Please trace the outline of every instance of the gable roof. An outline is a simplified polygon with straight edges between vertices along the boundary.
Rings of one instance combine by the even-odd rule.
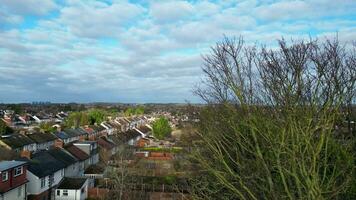
[[[146,134],[152,131],[149,127],[145,126],[140,126],[138,129],[142,132]]]
[[[0,140],[13,149],[16,149],[30,144],[34,144],[35,142],[26,136],[21,134],[12,134],[10,135],[1,137],[1,139]]]
[[[42,152],[40,152],[33,155],[32,159],[28,160],[29,164],[28,170],[35,175],[40,178],[41,178],[54,173],[66,167],[65,164],[55,158],[50,154],[46,151]]]
[[[86,178],[66,178],[68,177],[64,178],[58,186],[57,189],[63,189],[72,190],[76,190],[81,189],[87,180]]]
[[[17,161],[13,160],[11,161],[1,161],[0,164],[0,171],[3,171],[13,168],[23,165],[24,165],[27,163],[23,161]]]
[[[72,155],[68,152],[63,149],[59,148],[55,148],[48,151],[53,157],[65,164],[66,167],[76,163],[78,160],[77,158]]]
[[[64,148],[75,157],[79,160],[82,161],[84,161],[90,158],[90,156],[86,153],[74,145],[72,144],[68,144],[70,145],[66,145]]]
[[[72,138],[73,137],[77,137],[81,135],[77,130],[73,129],[69,128],[71,129],[64,129],[63,132],[65,132],[68,136]]]
[[[62,131],[58,132],[53,133],[59,138],[63,140],[66,139],[70,138],[70,136],[66,133]]]
[[[36,132],[38,133],[29,134],[27,135],[29,138],[37,143],[43,143],[56,140],[57,138],[56,136],[50,133],[42,133]]]
[[[99,145],[103,148],[109,150],[113,149],[116,145],[112,142],[108,141],[105,137],[100,137],[98,140],[98,145]]]

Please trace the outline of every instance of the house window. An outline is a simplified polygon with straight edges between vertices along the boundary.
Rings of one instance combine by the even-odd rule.
[[[84,193],[85,192],[85,188],[84,186],[81,190],[81,193]]]
[[[22,195],[22,186],[18,188],[18,197],[21,197]]]
[[[45,178],[41,178],[41,188],[44,188],[46,184],[46,179]]]
[[[15,167],[14,177],[21,175],[23,172],[23,167],[21,166],[16,168]]]
[[[63,196],[68,196],[68,190],[63,190]]]
[[[60,196],[60,190],[57,190],[57,196]]]
[[[8,180],[8,172],[6,171],[4,172],[2,172],[2,181],[4,182]]]

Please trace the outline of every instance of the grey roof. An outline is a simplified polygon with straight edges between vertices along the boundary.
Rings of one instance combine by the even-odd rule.
[[[16,167],[22,165],[26,164],[26,162],[22,161],[16,161],[12,160],[14,161],[1,161],[0,164],[0,171],[2,171]]]
[[[31,160],[23,158],[20,159],[24,159],[29,162],[29,165],[28,170],[35,175],[40,178],[55,173],[55,172],[65,168],[65,164],[55,158],[50,154],[46,151],[42,152],[41,152],[34,154],[32,159]]]
[[[64,178],[57,188],[58,189],[76,190],[81,189],[87,180],[86,178]]]

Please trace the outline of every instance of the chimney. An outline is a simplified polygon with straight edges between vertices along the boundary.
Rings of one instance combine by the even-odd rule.
[[[31,159],[31,152],[27,150],[23,150],[22,152],[21,150],[20,157],[25,158]]]
[[[60,148],[64,148],[63,147],[64,144],[62,140],[58,139],[56,141],[55,139],[54,146],[55,147]]]

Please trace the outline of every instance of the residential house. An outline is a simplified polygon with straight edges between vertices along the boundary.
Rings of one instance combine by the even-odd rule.
[[[0,199],[3,200],[26,200],[27,193],[26,188],[26,184],[28,181],[26,177],[27,173],[27,166],[26,162],[20,161],[4,161],[0,162]]]
[[[70,135],[63,131],[57,131],[59,132],[55,132],[54,135],[65,144],[67,144],[77,140],[77,136],[74,136]]]
[[[96,141],[77,141],[79,142],[74,142],[73,145],[77,147],[83,151],[90,156],[89,164],[92,165],[93,165],[99,162],[99,155],[98,146]]]
[[[67,177],[79,176],[83,174],[81,174],[81,169],[80,162],[77,158],[63,148],[57,148],[59,147],[49,150],[48,153],[50,154],[56,159],[60,161],[65,165],[64,176]]]
[[[82,150],[76,146],[72,144],[69,144],[64,146],[64,149],[77,159],[79,162],[79,173],[77,174],[83,174],[86,168],[87,169],[90,165],[90,156],[87,154]]]
[[[9,135],[2,135],[0,139],[0,145],[13,150],[17,152],[28,151],[32,152],[37,150],[36,147],[36,143],[28,137],[26,135],[18,134],[13,134]]]
[[[117,153],[118,149],[117,145],[113,142],[107,139],[109,138],[106,137],[100,137],[97,142],[100,147],[104,149],[108,152],[110,152],[111,155],[113,155]]]
[[[82,128],[76,128],[75,130],[79,136],[79,140],[82,141],[86,140],[88,137],[88,133]]]
[[[120,134],[125,136],[124,137],[127,142],[127,144],[132,146],[135,145],[138,140],[144,136],[141,133],[134,129],[130,130],[129,130],[123,133]],[[118,135],[120,135],[119,133]]]
[[[80,134],[76,130],[72,128],[67,128],[69,129],[64,129],[63,132],[64,132],[71,138],[73,138],[70,140],[74,141],[78,141],[80,138]]]
[[[108,135],[112,135],[114,131],[113,127],[108,123],[106,122],[102,122],[100,125],[105,128]]]
[[[84,178],[64,178],[62,182],[59,185],[56,190],[56,193],[55,200],[83,200],[87,199],[88,195],[88,179]]]
[[[125,132],[125,131],[129,130],[130,126],[129,128],[129,122],[125,120],[123,119],[125,118],[118,118],[115,120],[114,121],[119,124],[121,128],[121,132]]]
[[[118,132],[122,132],[121,127],[121,125],[115,121],[108,121],[110,122],[106,122],[113,128],[113,134],[116,134]]]
[[[41,199],[53,199],[54,191],[56,187],[64,177],[64,172],[66,167],[65,164],[55,158],[48,152],[44,151],[45,152],[40,152],[33,155],[31,159],[25,159],[29,162],[27,177],[31,184],[28,184],[28,200]]]
[[[84,127],[83,130],[87,132],[87,136],[88,140],[95,141],[96,135],[96,134],[95,130],[90,127],[86,126],[88,127]]]
[[[59,139],[53,134],[51,133],[45,133],[35,132],[37,133],[27,134],[27,138],[28,137],[36,143],[36,151],[45,150],[51,149],[49,148],[53,146],[54,146],[55,140]]]
[[[96,132],[96,136],[95,138],[101,137],[102,136],[107,136],[107,131],[104,127],[100,126],[92,125],[93,126],[89,126]]]

